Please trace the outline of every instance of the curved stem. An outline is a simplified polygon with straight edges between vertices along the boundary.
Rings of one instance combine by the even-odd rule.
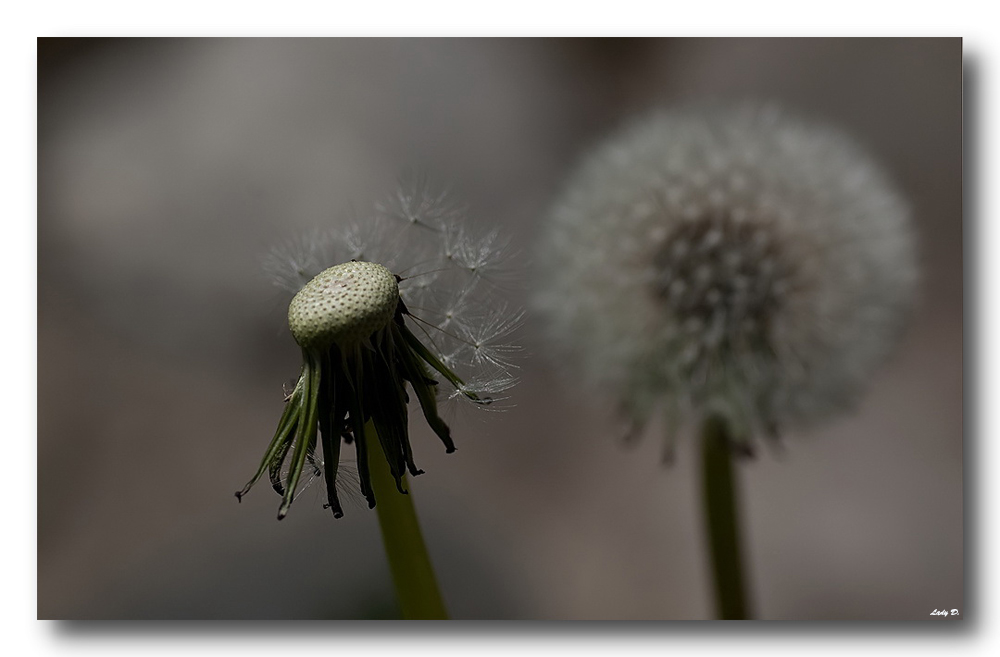
[[[365,425],[365,439],[368,449],[368,460],[372,486],[376,500],[376,508],[389,564],[404,619],[410,620],[425,619],[447,620],[448,616],[438,588],[428,553],[422,537],[411,496],[400,494],[397,490],[373,424],[369,421]],[[405,487],[409,488],[404,474],[402,481]]]
[[[710,417],[704,423],[702,441],[702,480],[706,520],[706,526],[710,547],[713,579],[715,588],[717,613],[719,618],[725,620],[745,620],[750,617],[745,592],[740,546],[736,483],[734,476],[730,443],[724,421],[715,417]]]

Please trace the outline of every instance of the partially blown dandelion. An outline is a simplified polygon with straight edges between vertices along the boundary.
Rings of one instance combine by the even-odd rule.
[[[658,114],[628,127],[596,149],[570,179],[551,214],[541,251],[544,268],[538,310],[550,320],[551,334],[572,353],[591,379],[616,394],[624,413],[639,429],[659,406],[670,428],[689,415],[723,417],[734,436],[774,435],[780,426],[809,425],[851,405],[878,363],[895,342],[913,301],[916,273],[913,240],[906,205],[881,172],[843,133],[799,121],[772,107],[747,105],[732,109],[713,107]]]
[[[377,216],[340,234],[308,236],[271,255],[268,267],[280,286],[295,292],[288,311],[289,327],[303,354],[303,368],[258,470],[237,496],[241,498],[266,472],[274,489],[282,496],[278,519],[285,517],[306,472],[323,470],[328,502],[336,518],[344,515],[336,488],[342,441],[356,446],[359,486],[370,507],[377,505],[368,453],[374,449],[384,456],[397,490],[404,494],[403,476],[422,474],[415,464],[408,435],[407,386],[416,396],[424,417],[449,452],[456,450],[448,426],[438,413],[438,376],[448,382],[456,396],[485,407],[515,382],[507,356],[517,348],[503,343],[520,320],[494,299],[495,288],[486,277],[489,271],[502,267],[507,247],[493,231],[478,238],[462,222],[464,212],[443,194],[431,193],[422,179],[405,184],[377,208]],[[455,370],[467,369],[479,375],[466,381]],[[315,453],[321,444],[322,459]]]

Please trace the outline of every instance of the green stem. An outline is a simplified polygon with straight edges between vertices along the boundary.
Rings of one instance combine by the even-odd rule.
[[[741,561],[736,491],[732,460],[732,452],[724,421],[714,416],[705,420],[702,439],[702,480],[707,530],[710,545],[712,569],[716,596],[716,606],[718,617],[723,620],[745,620],[750,617],[746,600]]]
[[[401,495],[397,490],[373,424],[369,421],[365,426],[365,435],[372,486],[376,500],[376,508],[387,556],[403,616],[407,620],[447,620],[448,616],[438,588],[429,556],[423,540],[412,500],[412,494]],[[404,488],[410,490],[404,474],[403,479]]]

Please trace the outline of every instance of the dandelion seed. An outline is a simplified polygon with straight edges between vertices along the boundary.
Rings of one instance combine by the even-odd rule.
[[[446,189],[435,189],[430,183],[426,175],[421,173],[408,173],[402,177],[395,191],[375,203],[376,211],[382,216],[415,226],[420,226],[433,231],[442,231],[448,229],[458,230],[467,208],[453,200]],[[446,251],[454,246],[446,245]]]
[[[467,227],[460,225],[446,230],[446,257],[470,276],[498,282],[506,279],[511,273],[509,265],[514,255],[510,240],[503,237],[497,228],[480,235],[473,234]]]
[[[490,365],[500,370],[518,367],[513,361],[521,351],[520,346],[509,343],[511,335],[521,327],[524,313],[511,312],[506,305],[499,305],[497,309],[479,321],[462,325],[461,330],[465,343],[457,354],[467,353],[466,359],[475,366]]]
[[[326,241],[321,232],[316,229],[298,236],[275,248],[265,259],[263,266],[264,270],[274,281],[275,285],[288,292],[295,293],[324,268],[323,263],[328,261],[330,256],[324,247]]]

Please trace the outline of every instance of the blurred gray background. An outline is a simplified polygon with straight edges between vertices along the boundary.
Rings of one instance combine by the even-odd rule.
[[[560,181],[588,146],[634,114],[680,101],[705,98],[768,99],[851,132],[885,165],[914,204],[923,260],[922,305],[895,358],[880,371],[859,411],[809,435],[790,436],[784,454],[767,453],[741,467],[748,568],[755,614],[765,619],[926,619],[934,608],[963,609],[962,222],[962,45],[959,39],[609,39],[41,40],[38,55],[38,614],[40,618],[393,618],[397,613],[374,512],[354,504],[338,522],[322,509],[318,486],[306,491],[283,522],[275,521],[278,499],[264,482],[239,505],[232,495],[253,472],[281,414],[282,384],[297,374],[301,357],[286,329],[280,299],[260,268],[268,248],[304,230],[341,221],[352,207],[363,212],[404,168],[419,168],[446,182],[473,208],[473,220],[502,226],[527,253]],[[415,498],[448,606],[456,619],[698,619],[712,616],[691,440],[681,442],[675,465],[661,468],[656,426],[636,448],[623,448],[610,404],[561,376],[530,319],[520,338],[528,350],[512,410],[502,414],[457,414],[452,420],[459,451],[449,456],[421,421],[412,422],[416,462],[428,473],[413,482]],[[514,293],[525,304],[530,277]]]

